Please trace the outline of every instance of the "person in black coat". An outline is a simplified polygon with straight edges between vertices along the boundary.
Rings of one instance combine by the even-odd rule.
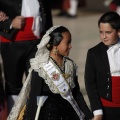
[[[0,36],[1,50],[1,54],[3,61],[4,72],[5,78],[5,86],[6,94],[8,98],[8,108],[9,112],[22,87],[23,83],[23,77],[24,73],[27,75],[29,67],[29,59],[34,56],[34,52],[37,50],[36,46],[40,41],[42,36],[45,32],[46,30],[52,26],[52,22],[51,9],[50,2],[47,0],[33,0],[29,1],[25,0],[4,0],[0,0],[0,11],[1,11],[6,14],[6,16],[9,18],[3,21],[0,21]]]
[[[119,93],[120,89],[120,38],[119,40],[120,32],[120,17],[116,12],[112,12],[110,11],[103,14],[98,21],[98,23],[100,38],[102,42],[101,42],[92,48],[89,49],[87,55],[85,69],[85,84],[87,92],[90,102],[91,107],[95,117],[94,116],[95,120],[120,120],[120,97]]]

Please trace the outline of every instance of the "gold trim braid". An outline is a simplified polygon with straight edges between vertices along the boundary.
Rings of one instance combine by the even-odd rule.
[[[25,105],[20,112],[19,116],[18,114],[18,119],[16,120],[23,120],[23,117],[26,109],[26,105]]]

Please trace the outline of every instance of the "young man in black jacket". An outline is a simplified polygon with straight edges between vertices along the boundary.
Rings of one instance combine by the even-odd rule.
[[[90,102],[91,106],[93,112],[95,117],[93,118],[96,120],[120,120],[120,97],[119,93],[120,89],[120,38],[119,40],[120,32],[120,16],[115,12],[111,12],[111,11],[102,15],[98,21],[99,32],[101,41],[99,44],[88,50],[86,62],[85,73],[85,82],[86,88]]]

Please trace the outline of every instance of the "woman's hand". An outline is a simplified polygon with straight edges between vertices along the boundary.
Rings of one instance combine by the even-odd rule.
[[[8,19],[8,17],[4,12],[0,11],[0,21],[4,21],[4,20]]]

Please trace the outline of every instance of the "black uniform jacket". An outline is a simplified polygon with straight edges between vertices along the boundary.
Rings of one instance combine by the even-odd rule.
[[[0,0],[0,11],[2,11],[6,13],[6,15],[10,18],[4,21],[0,21],[0,35],[4,36],[5,38],[10,39],[14,36],[17,31],[16,29],[10,29],[10,26],[12,21],[16,16],[20,16],[21,14],[22,0]],[[41,13],[43,23],[42,23],[44,31],[45,31],[52,26],[52,20],[51,11],[51,7],[48,0],[38,0],[40,5],[40,15]],[[33,7],[35,7],[34,5]]]
[[[105,99],[111,101],[112,97],[112,85],[110,73],[110,69],[108,60],[107,51],[108,47],[106,46],[101,42],[102,43],[100,43],[94,47],[88,50],[86,62],[85,69],[85,84],[88,95],[92,109],[93,111],[98,109],[102,109],[102,105],[100,99],[100,97]]]

